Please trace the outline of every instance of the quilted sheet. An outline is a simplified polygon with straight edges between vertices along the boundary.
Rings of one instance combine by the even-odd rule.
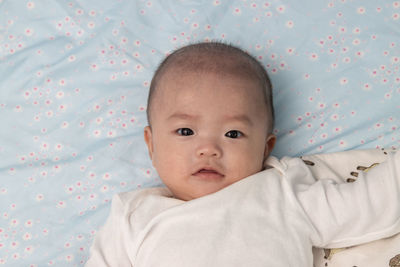
[[[221,40],[241,47],[257,57],[266,67],[272,79],[277,122],[275,130],[278,140],[274,155],[280,157],[368,148],[399,147],[400,140],[400,1],[329,0],[325,1],[270,0],[266,1],[226,0],[84,0],[57,1],[45,0],[0,0],[0,265],[11,266],[82,266],[88,258],[90,245],[97,230],[105,221],[112,195],[119,192],[157,185],[161,183],[149,160],[143,140],[143,128],[146,124],[146,100],[151,77],[160,60],[172,50],[186,44],[208,40]]]

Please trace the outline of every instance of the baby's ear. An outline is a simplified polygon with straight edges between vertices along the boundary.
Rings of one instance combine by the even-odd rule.
[[[146,126],[144,129],[144,138],[147,145],[149,155],[151,160],[152,160],[153,150],[153,146],[152,133],[151,128],[150,126]]]
[[[266,142],[264,154],[264,161],[268,158],[274,147],[276,142],[276,136],[272,134],[269,134],[267,137]]]

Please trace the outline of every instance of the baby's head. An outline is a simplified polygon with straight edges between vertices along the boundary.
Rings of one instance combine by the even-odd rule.
[[[166,58],[158,68],[151,82],[147,111],[149,125],[145,129],[144,135],[153,164],[160,177],[177,199],[189,200],[213,193],[227,186],[262,170],[264,161],[269,155],[275,143],[275,137],[272,133],[274,121],[271,86],[267,73],[260,63],[245,52],[235,47],[220,43],[199,43],[178,49]]]

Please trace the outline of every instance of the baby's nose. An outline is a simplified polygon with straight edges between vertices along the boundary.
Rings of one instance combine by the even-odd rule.
[[[200,157],[213,157],[220,158],[222,155],[222,151],[220,147],[216,144],[212,143],[206,143],[208,144],[204,144],[197,149],[197,156]]]

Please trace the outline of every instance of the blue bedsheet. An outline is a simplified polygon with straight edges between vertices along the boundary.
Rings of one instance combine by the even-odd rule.
[[[306,154],[378,147],[398,147],[400,142],[400,1],[369,1],[351,0],[313,1],[281,0],[262,1],[194,0],[190,1],[100,0],[41,1],[0,0],[0,254],[0,266],[82,266],[88,257],[90,245],[97,229],[104,223],[109,210],[110,199],[115,193],[161,184],[151,164],[143,141],[143,128],[146,124],[146,98],[152,74],[160,60],[173,49],[189,43],[207,40],[219,40],[238,45],[257,57],[267,68],[273,82],[278,142],[273,154],[277,156]]]

